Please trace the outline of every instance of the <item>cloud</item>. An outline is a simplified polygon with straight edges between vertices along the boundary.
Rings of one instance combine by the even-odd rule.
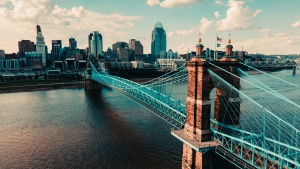
[[[188,4],[196,3],[204,1],[205,0],[163,0],[161,3],[160,0],[147,0],[146,4],[147,3],[150,6],[159,5],[163,8],[170,8],[177,7],[181,7]]]
[[[180,30],[176,31],[177,34],[182,35],[190,35],[194,33],[194,34],[198,34],[199,32],[201,33],[205,33],[208,28],[213,25],[214,21],[213,20],[209,20],[206,18],[202,18],[200,22],[197,26],[193,27],[190,29],[184,30]]]
[[[87,10],[81,6],[76,6],[70,9],[63,8],[57,5],[55,5],[54,0],[10,0],[13,8],[9,9],[4,7],[0,7],[0,21],[7,26],[0,28],[0,31],[11,32],[17,38],[29,38],[28,34],[35,39],[36,34],[35,27],[38,23],[42,28],[43,33],[46,40],[46,44],[50,44],[52,39],[61,39],[67,43],[68,38],[72,36],[83,37],[84,44],[83,48],[87,46],[86,42],[86,38],[89,33],[95,30],[99,31],[106,38],[105,43],[110,42],[114,38],[119,37],[123,38],[129,36],[128,29],[134,27],[134,22],[142,19],[144,17],[138,16],[129,16],[118,14],[106,14],[98,12],[94,12]],[[11,39],[7,36],[3,35],[5,39]],[[115,43],[113,41],[109,44]]]
[[[8,3],[10,1],[8,0],[0,0],[0,5],[4,5]]]
[[[43,20],[46,16],[50,15],[54,7],[54,3],[53,1],[43,0],[27,0],[29,1],[21,0],[9,0],[11,1],[13,6],[13,10],[9,10],[5,8],[0,8],[0,14],[1,12],[3,18],[12,21],[17,22],[28,21],[32,21],[36,22],[40,20]]]
[[[177,53],[185,54],[194,50],[195,46],[195,44],[187,44],[183,43],[183,44],[178,45],[177,51],[179,52]]]
[[[160,3],[160,1],[158,0],[147,0],[146,4],[150,6],[159,5]]]
[[[215,0],[214,3],[218,5],[224,5],[224,3],[223,2],[219,0]]]
[[[288,34],[284,32],[279,32],[275,34],[275,36],[280,37],[284,37],[288,36]]]
[[[175,33],[172,31],[170,32],[169,33],[168,31],[167,36],[170,37]]]
[[[291,27],[300,27],[300,20],[296,22],[291,25]]]
[[[216,23],[217,29],[219,31],[226,31],[235,30],[248,29],[252,27],[253,27],[252,20],[258,16],[261,11],[262,10],[251,11],[249,7],[244,7],[242,6],[246,3],[245,2],[233,0],[229,0],[228,4],[229,8],[227,11],[226,16],[227,17],[221,20]]]
[[[186,36],[187,35],[192,35],[190,34],[194,33],[195,29],[195,27],[192,28],[187,30],[177,30],[176,32],[177,34]]]
[[[204,33],[205,33],[208,28],[213,25],[214,21],[212,20],[208,20],[207,18],[203,18],[200,22],[199,27],[199,32]]]
[[[219,18],[220,16],[219,10],[218,12],[217,10],[214,14],[216,18]]]
[[[259,38],[249,39],[242,41],[237,42],[234,44],[234,48],[239,50],[243,47],[244,49],[250,53],[261,53],[269,55],[276,54],[292,54],[299,53],[300,51],[300,50],[295,50],[295,45],[299,45],[300,43],[300,36],[288,36],[284,38],[285,39],[284,41],[282,37],[276,36],[273,36],[269,37],[263,37]]]
[[[270,29],[260,29],[259,32],[264,33],[269,33],[270,31]]]

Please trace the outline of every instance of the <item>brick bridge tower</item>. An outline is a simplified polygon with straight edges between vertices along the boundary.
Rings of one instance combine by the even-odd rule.
[[[86,63],[87,71],[87,76],[85,78],[84,86],[86,90],[101,90],[102,88],[101,84],[95,81],[91,80],[92,75],[92,71],[91,64],[92,63],[94,67],[98,70],[98,58],[96,57],[92,54],[91,53],[87,59]]]
[[[208,61],[204,59],[203,49],[204,45],[200,44],[196,45],[197,56],[186,62],[186,64],[188,71],[188,95],[186,101],[186,122],[184,129],[172,131],[172,135],[173,135],[183,142],[182,169],[213,169],[215,163],[213,157],[215,156],[213,150],[216,146],[220,145],[220,141],[216,140],[213,140],[210,128],[210,117],[211,111],[210,92],[215,87],[211,79],[208,69],[209,69],[224,79],[230,84],[239,89],[240,85],[240,80],[237,78],[209,64],[209,62],[222,68],[236,75],[239,62],[231,57],[232,53],[232,45],[229,44],[225,47],[228,48],[224,57],[219,60],[213,61]],[[239,105],[239,98],[231,98],[224,93],[217,89],[216,90],[216,94],[214,100],[214,120],[227,125],[235,126],[239,126],[239,120],[240,112],[239,108],[229,113],[236,114],[230,116],[238,118],[232,120],[229,115],[225,115],[226,106],[222,103]],[[230,102],[222,101],[220,100],[225,98]]]

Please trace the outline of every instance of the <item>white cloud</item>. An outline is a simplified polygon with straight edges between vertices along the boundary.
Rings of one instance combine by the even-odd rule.
[[[234,47],[235,49],[240,50],[242,48],[250,53],[254,53],[273,54],[292,54],[299,53],[300,51],[299,49],[295,50],[295,45],[299,45],[300,43],[300,36],[288,36],[284,38],[287,39],[283,41],[282,37],[277,36],[274,36],[270,37],[263,37],[259,38],[249,39],[243,41],[235,42]]]
[[[296,22],[291,25],[291,27],[300,27],[300,20]]]
[[[195,33],[193,32],[197,29],[194,27],[193,28],[186,30],[180,30],[176,31],[177,34],[186,36],[187,35],[191,35],[193,33]]]
[[[270,29],[260,29],[259,32],[264,33],[269,33],[270,31]]]
[[[161,4],[160,3],[160,1],[158,0],[147,0],[147,3],[146,1],[147,5],[152,6]]]
[[[280,37],[284,37],[288,36],[288,34],[284,32],[279,32],[275,34],[275,36]]]
[[[220,31],[227,31],[234,30],[247,29],[251,28],[253,26],[252,21],[252,20],[258,16],[261,11],[262,10],[251,11],[249,7],[243,7],[243,6],[245,3],[243,1],[229,0],[228,4],[229,8],[227,11],[226,16],[227,17],[217,22],[217,30]]]
[[[271,35],[271,30],[269,29],[260,29],[259,32],[261,33],[266,37],[270,37]]]
[[[202,18],[200,22],[197,26],[193,27],[190,29],[184,30],[180,30],[176,31],[177,34],[182,35],[190,35],[194,33],[195,34],[199,34],[199,32],[201,33],[205,33],[208,28],[213,25],[214,21],[213,20],[209,20],[206,18]]]
[[[214,21],[213,20],[209,20],[206,18],[202,18],[201,22],[200,20],[199,28],[199,32],[204,33],[205,33],[208,28],[213,25]]]
[[[181,6],[183,6],[187,4],[190,4],[205,1],[203,0],[164,0],[161,2],[158,0],[147,0],[146,4],[147,3],[150,6],[159,5],[164,8],[183,7]]]
[[[183,54],[185,54],[189,52],[194,51],[195,47],[195,44],[188,44],[182,43],[184,44],[180,44],[177,49],[178,53]]]
[[[224,5],[224,3],[220,0],[215,0],[214,3],[220,5]]]
[[[218,12],[217,10],[214,14],[216,18],[219,18],[220,16],[219,10]]]
[[[8,0],[0,0],[0,5],[4,5],[8,3],[10,1]]]
[[[170,32],[169,33],[168,31],[167,36],[170,37],[175,33],[172,31]]]
[[[0,31],[3,30],[10,32],[18,39],[22,39],[32,37],[31,39],[35,41],[36,32],[35,27],[38,23],[41,27],[47,43],[49,47],[52,39],[61,39],[65,42],[67,42],[69,37],[83,37],[82,48],[87,46],[86,38],[89,33],[95,30],[99,31],[107,40],[103,41],[112,44],[111,39],[115,38],[128,38],[129,34],[128,29],[134,27],[134,21],[144,18],[140,16],[127,16],[119,14],[106,14],[98,12],[93,12],[85,9],[81,6],[74,7],[70,9],[63,8],[57,5],[55,5],[54,0],[11,0],[13,7],[11,10],[4,7],[0,7],[0,21],[6,26],[1,28]],[[10,39],[11,38],[7,35],[2,34],[1,36],[6,39]],[[79,46],[82,42],[78,42]],[[81,40],[77,38],[78,41]]]

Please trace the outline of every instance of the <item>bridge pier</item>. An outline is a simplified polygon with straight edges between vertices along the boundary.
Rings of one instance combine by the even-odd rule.
[[[87,63],[86,61],[87,67],[87,75],[85,77],[84,82],[84,86],[86,90],[100,90],[102,89],[102,85],[101,84],[97,82],[92,80],[91,77],[92,79],[92,73],[91,62],[96,69],[98,68],[98,60],[95,56],[91,55],[87,58]]]
[[[297,67],[295,65],[293,68],[293,75],[297,74],[296,73],[296,71]]]
[[[211,90],[215,87],[208,72],[208,68],[220,76],[233,86],[239,89],[240,82],[238,78],[233,77],[225,72],[209,64],[209,62],[199,57],[195,57],[186,63],[188,71],[188,95],[186,101],[186,123],[183,130],[171,131],[173,135],[183,142],[182,169],[212,169],[214,161],[215,154],[214,151],[215,147],[220,146],[220,141],[213,138],[210,128],[210,117],[211,111],[210,94]],[[239,126],[240,109],[237,109],[230,112],[235,118],[230,117],[230,115],[225,113],[227,104],[232,104],[239,105],[240,100],[239,95],[235,94],[235,98],[228,96],[220,90],[216,89],[214,119],[219,122],[226,125]],[[237,74],[237,69],[238,61],[230,58],[223,58],[218,61],[213,61],[212,63],[232,73]],[[222,130],[217,125],[216,130]]]
[[[101,90],[102,89],[102,85],[99,83],[89,79],[84,79],[84,88],[87,90]]]

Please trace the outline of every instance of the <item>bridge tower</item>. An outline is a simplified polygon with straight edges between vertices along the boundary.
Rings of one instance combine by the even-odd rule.
[[[87,75],[85,77],[84,86],[86,90],[101,90],[102,88],[101,84],[95,81],[91,80],[92,75],[92,71],[91,64],[92,63],[95,68],[98,69],[98,58],[96,57],[92,54],[91,53],[87,59],[86,63],[87,71]]]
[[[172,134],[183,142],[182,169],[209,169],[214,168],[213,163],[214,151],[212,151],[216,146],[220,145],[220,141],[212,139],[212,135],[210,129],[210,117],[211,111],[210,92],[215,87],[212,82],[208,69],[211,70],[238,89],[239,89],[240,83],[239,79],[235,78],[208,63],[211,63],[220,67],[234,74],[237,74],[237,68],[239,63],[235,59],[231,58],[232,52],[232,45],[230,45],[231,40],[226,47],[226,56],[216,61],[208,61],[204,59],[203,50],[203,45],[199,44],[196,46],[197,56],[186,62],[186,64],[188,71],[188,95],[186,101],[186,123],[183,130],[172,131]],[[224,113],[226,109],[226,105],[224,105],[224,98],[228,100],[228,104],[239,104],[239,98],[231,98],[216,88],[214,119],[217,121],[227,125],[239,126],[239,120],[240,110],[236,109],[235,112],[230,112],[235,114],[237,118],[233,120],[229,116]]]

